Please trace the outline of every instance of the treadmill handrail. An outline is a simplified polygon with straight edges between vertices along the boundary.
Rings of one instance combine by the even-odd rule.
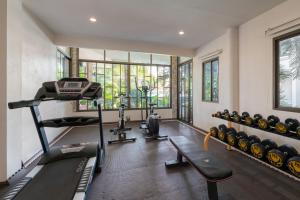
[[[40,100],[24,100],[20,101],[14,102],[9,102],[8,105],[9,109],[16,109],[26,107],[38,106],[41,102]]]

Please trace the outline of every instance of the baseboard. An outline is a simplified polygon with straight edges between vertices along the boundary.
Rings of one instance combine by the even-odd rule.
[[[0,188],[1,186],[5,186],[9,185],[8,181],[3,181],[5,182],[0,182]]]

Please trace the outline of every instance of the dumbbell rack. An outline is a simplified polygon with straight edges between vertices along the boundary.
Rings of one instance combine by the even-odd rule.
[[[232,146],[227,143],[214,138],[215,140],[224,144],[225,146],[226,144],[226,150],[232,151],[233,149],[250,158],[264,165],[289,177],[299,182],[300,182],[300,179],[293,175],[283,170],[277,168],[273,166],[268,163],[254,157],[242,151],[237,148]],[[278,135],[284,136],[284,135],[277,133],[274,132],[270,130],[263,130],[259,128],[252,126],[247,125],[242,123],[235,122],[231,120],[227,120],[223,118],[214,116],[213,117],[220,119],[222,119],[228,122],[227,126],[228,128],[232,128],[233,127],[232,124],[233,123],[256,129],[267,132],[272,133],[274,133]],[[207,137],[210,138],[211,136],[211,132],[208,132]],[[293,137],[289,137],[294,139],[300,140],[300,138],[299,138],[296,136],[295,138]],[[203,147],[207,150],[209,148],[206,146]],[[290,136],[285,136],[288,137]]]
[[[297,135],[285,135],[278,133],[275,131],[271,129],[264,130],[259,128],[255,126],[250,126],[240,122],[241,123],[230,120],[227,120],[223,118],[215,116],[213,116],[213,117],[227,121],[228,121],[228,127],[232,127],[232,123],[239,124],[237,125],[242,125],[248,127],[259,130],[266,132],[272,133],[278,135],[285,137],[291,138],[293,139],[300,140],[300,136],[299,138]]]

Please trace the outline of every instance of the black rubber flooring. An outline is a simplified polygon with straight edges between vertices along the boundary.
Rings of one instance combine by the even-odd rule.
[[[88,200],[169,200],[204,200],[208,199],[206,181],[198,172],[189,166],[167,170],[164,165],[164,161],[176,158],[176,151],[169,141],[154,142],[145,142],[137,123],[127,125],[134,129],[128,132],[128,137],[132,136],[137,137],[137,141],[133,143],[115,144],[106,146],[107,154],[106,161],[102,173],[95,176],[87,197]],[[224,145],[210,139],[209,146],[209,151],[218,158],[226,162],[233,170],[234,175],[231,179],[218,183],[219,199],[224,200],[266,200],[270,199],[275,200],[300,200],[300,183],[265,166],[235,151],[226,151]],[[79,127],[73,129],[56,144],[59,145],[90,141],[88,142],[97,141],[99,134],[98,126],[90,126],[88,127]],[[166,134],[170,136],[183,135],[189,137],[201,146],[204,136],[183,124],[176,121],[163,121],[161,124],[161,134]],[[109,125],[105,125],[105,141],[112,139],[112,135],[108,130],[114,126]]]
[[[169,200],[189,200],[196,199],[203,200],[208,199],[206,181],[198,172],[191,167],[176,168],[171,170],[165,168],[164,161],[176,158],[176,151],[169,141],[161,141],[145,142],[137,123],[127,125],[134,129],[128,133],[128,137],[132,136],[137,137],[137,141],[133,143],[107,145],[107,153],[106,162],[102,173],[96,176],[88,194],[88,200],[98,200],[102,199],[109,200]],[[224,161],[233,169],[233,179],[218,183],[219,197],[224,200],[265,200],[269,199],[276,200],[300,200],[300,183],[285,176],[235,151],[226,151],[224,145],[210,139],[209,149],[215,156]],[[163,121],[161,124],[161,134],[166,134],[170,136],[183,135],[192,139],[201,146],[204,137],[185,125],[176,121]],[[97,140],[98,134],[98,127],[84,127],[82,128],[75,128],[62,139],[58,144],[75,143],[85,141],[93,141]],[[105,125],[105,140],[113,139],[109,130],[112,126]]]

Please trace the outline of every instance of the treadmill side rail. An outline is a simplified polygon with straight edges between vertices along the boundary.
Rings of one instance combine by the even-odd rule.
[[[18,194],[32,179],[33,178],[31,178],[26,177],[22,179],[7,192],[1,199],[2,200],[13,200]]]

